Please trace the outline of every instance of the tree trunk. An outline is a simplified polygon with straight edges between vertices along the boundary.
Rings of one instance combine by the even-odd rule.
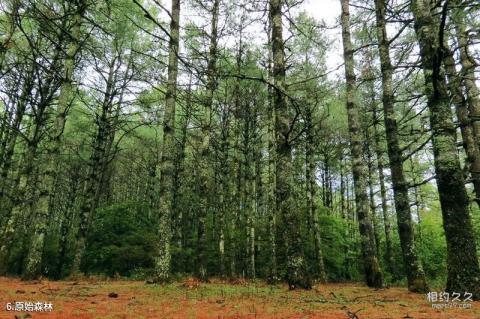
[[[10,206],[6,204],[10,184],[9,182],[9,175],[11,172],[12,161],[15,148],[17,144],[17,138],[19,134],[22,121],[23,120],[27,104],[27,99],[33,87],[33,67],[27,75],[23,85],[22,92],[16,104],[16,108],[15,113],[11,127],[6,133],[4,140],[5,144],[5,149],[2,160],[0,163],[0,208],[2,212],[6,210],[5,208]],[[3,217],[8,219],[9,215]]]
[[[170,277],[171,255],[170,247],[172,234],[172,227],[171,223],[173,214],[174,186],[174,177],[177,148],[175,134],[175,111],[178,65],[180,18],[180,0],[173,0],[172,4],[170,30],[169,55],[168,74],[167,87],[163,127],[163,148],[160,172],[160,189],[159,216],[158,235],[159,241],[158,250],[155,259],[155,267],[154,282],[164,282],[168,281]]]
[[[476,251],[476,245],[470,215],[468,209],[469,202],[464,180],[456,148],[456,131],[453,123],[450,102],[444,76],[441,71],[442,53],[441,47],[443,40],[438,37],[439,31],[432,16],[430,2],[423,0],[413,0],[411,6],[414,17],[414,26],[420,48],[420,55],[425,81],[425,91],[427,98],[427,105],[430,111],[430,123],[433,133],[432,145],[433,145],[435,169],[444,227],[447,244],[447,264],[448,274],[446,291],[451,293],[456,292],[471,292],[476,300],[480,298],[480,271]]]
[[[210,198],[213,186],[212,177],[210,173],[210,151],[212,120],[213,96],[217,86],[216,64],[217,60],[218,30],[218,21],[220,0],[214,0],[211,15],[211,29],[207,68],[207,78],[206,97],[204,103],[204,112],[202,126],[202,143],[200,147],[200,170],[199,179],[200,199],[198,212],[197,257],[197,263],[196,274],[199,279],[203,281],[208,281],[206,251],[207,247],[206,221],[209,209]]]
[[[73,74],[75,66],[75,58],[80,47],[80,31],[83,14],[86,8],[84,4],[79,4],[79,8],[75,8],[75,13],[72,22],[73,26],[71,31],[72,39],[67,50],[64,65],[64,76],[58,100],[58,106],[56,119],[54,124],[52,142],[53,146],[47,157],[47,163],[43,173],[39,181],[39,196],[34,205],[35,213],[35,219],[34,232],[26,262],[25,270],[22,276],[25,279],[34,279],[41,276],[41,268],[45,239],[52,208],[51,203],[55,195],[54,190],[56,178],[59,171],[59,158],[61,147],[63,133],[65,126],[68,111],[72,102]]]
[[[107,151],[109,136],[109,124],[113,97],[115,84],[114,82],[115,62],[111,61],[109,67],[109,73],[106,82],[106,87],[101,108],[101,112],[98,118],[97,131],[93,143],[93,149],[89,161],[89,171],[86,180],[80,204],[79,229],[77,230],[75,247],[71,273],[75,275],[80,272],[81,263],[84,256],[88,231],[91,221],[100,199],[101,191],[101,187],[105,172],[104,167],[107,162]]]
[[[466,94],[466,104],[469,114],[462,109],[460,114],[456,114],[464,117],[462,126],[467,125],[472,127],[465,130],[472,131],[473,136],[467,138],[473,137],[474,145],[470,143],[465,145],[469,150],[466,149],[470,164],[469,170],[472,176],[475,193],[475,199],[478,205],[480,205],[480,168],[479,164],[480,160],[479,148],[480,134],[480,92],[476,84],[475,67],[476,63],[472,58],[469,48],[469,42],[464,20],[465,13],[462,9],[460,1],[456,0],[452,2],[452,18],[455,28],[461,66],[461,79],[456,81],[455,86],[459,85],[463,82]],[[452,89],[460,90],[462,100],[463,98],[463,91],[457,86]],[[455,64],[453,64],[453,70],[455,70]],[[459,116],[459,121],[463,120]]]
[[[175,220],[175,232],[173,236],[174,240],[177,244],[177,248],[179,252],[174,260],[177,259],[175,265],[177,272],[181,273],[185,271],[184,267],[185,263],[184,245],[185,243],[185,222],[184,218],[183,207],[180,207],[181,189],[183,185],[182,178],[184,170],[184,164],[186,155],[185,151],[187,143],[187,131],[190,120],[190,113],[191,104],[190,99],[191,89],[191,85],[189,85],[188,94],[186,105],[187,110],[182,123],[181,132],[180,143],[175,164],[174,179],[173,186],[174,184],[173,197],[173,206],[172,211],[174,212]]]
[[[275,118],[274,91],[272,86],[268,86],[268,97],[267,122],[268,164],[267,202],[268,232],[268,240],[270,261],[269,266],[268,281],[274,283],[278,281],[279,277],[277,271],[277,252],[276,237],[277,225],[276,221],[277,217],[277,212],[275,192],[276,188],[275,163],[276,150],[275,135]],[[272,50],[269,50],[268,57],[268,79],[271,84],[273,81],[273,63]],[[267,38],[269,47],[272,45],[271,32],[268,32]],[[268,22],[268,30],[271,30],[272,20],[270,15]]]
[[[380,54],[382,78],[384,118],[387,142],[387,146],[393,186],[398,229],[404,262],[406,269],[409,291],[422,293],[428,290],[423,270],[418,255],[415,243],[413,226],[408,195],[408,188],[403,169],[403,156],[399,145],[398,136],[398,128],[394,110],[394,97],[392,79],[393,70],[389,54],[389,41],[387,38],[385,10],[385,0],[375,0],[377,28],[377,33]]]
[[[300,288],[311,289],[311,281],[307,273],[307,266],[303,251],[302,243],[300,235],[300,223],[301,219],[296,206],[294,195],[294,190],[292,148],[289,138],[292,122],[290,112],[285,93],[286,86],[285,81],[286,74],[285,57],[282,26],[282,0],[270,0],[270,14],[272,21],[272,44],[274,91],[274,103],[276,118],[275,126],[276,140],[276,190],[277,208],[284,224],[285,228],[284,238],[286,246],[286,279],[289,285],[290,289]]]
[[[64,267],[68,249],[68,236],[71,229],[74,223],[76,210],[76,205],[75,205],[79,190],[81,189],[81,184],[80,180],[81,176],[81,171],[79,166],[75,166],[73,171],[73,175],[70,180],[68,190],[66,206],[63,215],[63,219],[61,220],[60,231],[60,236],[58,244],[59,248],[57,265],[56,272],[57,278],[62,278],[64,275]]]
[[[307,194],[308,216],[311,221],[315,243],[315,248],[317,268],[318,272],[317,277],[320,282],[324,284],[327,280],[323,258],[323,252],[321,240],[321,231],[320,226],[317,206],[315,202],[317,186],[316,179],[316,168],[314,148],[315,144],[313,135],[312,110],[307,108],[305,118],[305,127],[306,141],[305,149],[306,163],[305,168]]]
[[[460,124],[460,128],[464,150],[467,156],[467,167],[471,175],[476,196],[477,203],[480,203],[480,153],[479,146],[475,137],[473,126],[471,124],[469,116],[469,111],[467,107],[467,101],[464,97],[462,87],[462,82],[460,77],[456,70],[455,64],[454,53],[448,47],[448,43],[445,43],[443,48],[444,52],[443,61],[448,81],[448,87],[451,97],[451,101],[455,107],[457,118]]]
[[[255,230],[254,226],[255,196],[255,185],[254,162],[254,134],[255,128],[252,119],[255,111],[250,108],[249,101],[246,101],[243,109],[244,133],[243,131],[244,141],[243,149],[244,153],[244,164],[245,162],[244,171],[245,175],[244,179],[245,185],[245,204],[246,226],[247,250],[247,273],[250,278],[255,278]]]
[[[393,256],[393,249],[391,229],[391,223],[388,210],[387,197],[387,192],[385,184],[383,153],[380,141],[380,134],[378,131],[378,123],[377,106],[375,103],[373,110],[374,129],[375,141],[375,149],[377,160],[377,165],[379,178],[381,201],[382,213],[384,225],[385,239],[385,258],[388,270],[395,278],[395,266]]]
[[[353,47],[351,42],[350,25],[349,0],[341,0],[342,12],[341,18],[343,46],[345,65],[347,104],[348,123],[350,138],[352,162],[352,168],[354,180],[355,199],[360,235],[366,282],[369,287],[383,287],[383,278],[376,253],[375,241],[372,223],[369,217],[369,206],[367,190],[367,168],[364,161],[363,146],[365,141],[361,132],[361,125],[359,113],[359,108],[355,99],[356,81],[354,70],[354,64]]]
[[[373,186],[375,182],[373,172],[373,161],[370,148],[367,141],[367,154],[368,176],[368,191],[370,207],[370,210],[375,241],[376,253],[379,259],[381,255],[380,246],[380,233],[379,226],[376,209],[375,196]],[[368,142],[369,137],[365,138]]]

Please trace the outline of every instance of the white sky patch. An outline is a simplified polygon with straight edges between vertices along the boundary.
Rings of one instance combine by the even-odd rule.
[[[326,58],[327,70],[334,70],[343,62],[340,38],[341,40],[341,30],[338,23],[341,12],[340,0],[307,0],[302,6],[307,13],[318,21],[324,21],[329,29],[325,31],[328,39],[332,41],[328,49],[327,57]],[[336,71],[332,74],[338,74]]]
[[[338,19],[340,15],[341,9],[339,0],[306,0],[304,6],[306,11],[313,17],[319,20],[323,20],[322,19],[330,25],[335,24]]]
[[[338,23],[341,12],[340,0],[305,0],[305,2],[296,8],[296,11],[304,11],[313,18],[318,21],[324,21],[328,28],[325,32],[327,37],[331,42],[329,46],[326,59],[326,69],[330,71],[338,68],[343,62],[341,46],[341,30]],[[251,27],[259,30],[251,34],[255,35],[256,34],[259,39],[259,45],[266,40],[263,36],[259,36],[259,34],[264,33],[264,27],[260,27],[258,24]],[[195,16],[191,16],[192,12],[186,13],[183,9],[181,12],[182,17],[181,18],[182,22],[189,20],[199,20]],[[163,0],[162,2],[166,8],[170,10],[171,6],[171,0]],[[338,76],[342,69],[332,73],[332,76]],[[233,42],[237,39],[225,39],[228,43]],[[160,14],[165,20],[168,17],[163,13]],[[186,4],[182,3],[183,8],[185,8]],[[184,16],[185,14],[189,17]]]

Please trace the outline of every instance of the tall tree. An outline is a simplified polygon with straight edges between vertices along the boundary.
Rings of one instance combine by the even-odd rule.
[[[285,53],[283,36],[282,15],[282,0],[269,0],[270,7],[269,12],[272,22],[271,29],[273,69],[272,72],[273,77],[274,93],[275,123],[276,145],[276,192],[277,208],[284,224],[285,228],[284,239],[286,247],[286,279],[289,285],[290,289],[300,288],[311,289],[311,281],[307,273],[307,266],[303,250],[300,232],[300,223],[301,219],[299,215],[294,196],[294,190],[292,150],[291,138],[292,126],[295,124],[291,116],[291,111],[287,100],[286,89],[286,76]]]
[[[472,177],[475,193],[475,199],[478,205],[480,205],[480,156],[479,152],[480,130],[480,91],[477,86],[475,74],[475,66],[477,65],[473,59],[470,50],[470,43],[465,23],[465,11],[462,5],[461,1],[455,0],[450,2],[452,22],[455,30],[455,36],[459,50],[459,56],[461,68],[460,77],[460,83],[453,83],[452,86],[457,86],[462,83],[465,88],[466,100],[466,105],[468,109],[467,120],[462,126],[467,125],[471,128],[473,135],[474,143],[465,143],[466,150],[470,165],[469,170]],[[470,128],[465,129],[470,130]]]
[[[96,123],[92,141],[90,157],[88,161],[88,170],[79,205],[79,225],[75,236],[76,240],[74,250],[74,256],[72,264],[71,273],[76,275],[80,272],[86,249],[88,232],[96,210],[99,205],[102,196],[107,193],[106,185],[108,185],[108,171],[114,153],[112,147],[118,127],[119,114],[124,102],[125,88],[131,80],[133,74],[132,65],[132,56],[127,53],[131,48],[125,47],[120,34],[114,34],[112,38],[106,41],[111,47],[104,52],[103,56],[96,57],[95,70],[101,82],[95,83],[98,87],[98,96],[94,97],[92,103],[95,110]]]
[[[172,3],[170,29],[168,72],[167,87],[163,128],[163,148],[160,172],[160,194],[159,217],[158,235],[159,239],[159,246],[155,264],[155,281],[159,282],[168,281],[170,274],[171,254],[170,247],[172,224],[171,224],[173,213],[174,189],[175,162],[177,159],[177,148],[175,134],[175,109],[178,66],[179,43],[180,23],[180,0],[173,0]]]
[[[449,96],[444,74],[441,67],[443,51],[443,23],[438,23],[434,18],[430,1],[424,0],[412,0],[411,7],[414,18],[414,26],[420,50],[420,55],[425,81],[425,93],[430,114],[430,123],[433,133],[432,141],[437,185],[442,212],[444,229],[447,242],[447,262],[448,274],[446,291],[451,292],[471,292],[476,299],[480,298],[480,272],[476,249],[476,244],[468,208],[469,200],[465,187],[465,183],[456,148],[456,131],[453,123]]]
[[[388,154],[391,174],[398,229],[402,251],[403,259],[407,276],[409,291],[425,293],[428,289],[425,279],[425,275],[419,259],[415,243],[413,225],[408,194],[408,186],[403,169],[403,157],[398,138],[398,127],[394,107],[393,74],[393,69],[390,57],[390,42],[387,36],[386,21],[386,0],[375,0],[376,23],[379,52],[381,65],[382,83],[382,98],[384,114],[384,120]]]
[[[268,86],[267,90],[268,96],[268,104],[266,117],[268,152],[268,173],[267,196],[268,231],[269,254],[270,258],[269,273],[268,277],[269,281],[274,282],[278,281],[277,264],[277,246],[276,241],[277,223],[276,190],[275,159],[276,155],[275,114],[275,93],[272,86]],[[268,64],[267,69],[269,82],[273,82],[273,61],[272,50],[269,50],[268,55]],[[272,47],[272,34],[271,30],[272,26],[272,15],[270,14],[268,19],[267,30],[268,47]]]
[[[308,108],[305,115],[305,129],[306,139],[305,152],[306,160],[305,167],[307,199],[308,211],[308,215],[312,222],[315,245],[316,261],[318,268],[318,273],[317,277],[320,282],[325,283],[327,278],[325,270],[321,236],[318,209],[316,202],[317,184],[316,179],[315,146],[313,127],[312,110]]]
[[[86,9],[86,1],[80,0],[69,5],[69,9],[65,15],[65,20],[69,16],[67,13],[72,12],[72,22],[65,25],[69,25],[68,44],[64,62],[63,79],[61,84],[53,130],[50,140],[52,147],[48,154],[46,167],[40,177],[39,188],[39,195],[34,206],[34,212],[36,217],[33,236],[28,254],[23,278],[29,279],[36,278],[41,275],[42,256],[44,247],[49,218],[52,213],[52,202],[55,195],[54,190],[56,178],[59,173],[59,163],[58,158],[60,154],[63,134],[68,112],[72,103],[73,97],[73,74],[76,62],[75,60],[81,45],[81,26],[84,13]]]
[[[377,159],[377,164],[380,188],[380,192],[385,238],[385,258],[388,269],[391,274],[395,274],[395,268],[393,254],[393,247],[390,215],[389,212],[387,198],[387,191],[385,179],[384,166],[384,152],[381,141],[382,136],[379,127],[379,116],[377,110],[378,105],[374,102],[372,113],[373,111],[373,122],[375,151]]]
[[[201,125],[202,125],[202,139],[199,152],[200,159],[200,169],[198,185],[201,195],[198,210],[197,258],[196,275],[200,280],[207,280],[207,258],[206,254],[207,244],[206,224],[208,215],[213,187],[213,180],[209,165],[211,146],[211,142],[214,96],[217,86],[218,30],[218,25],[220,4],[220,0],[214,0],[210,9],[211,15],[211,29],[209,37],[210,41],[209,46],[206,74],[206,91],[203,103],[204,108]]]
[[[354,71],[354,49],[351,41],[350,24],[350,15],[349,0],[341,0],[341,6],[342,10],[341,19],[342,29],[343,51],[345,67],[347,105],[348,121],[351,149],[352,167],[354,183],[356,210],[358,219],[366,283],[371,287],[383,287],[383,277],[376,253],[376,248],[373,228],[371,219],[369,215],[369,203],[367,191],[368,176],[367,167],[364,161],[364,153],[363,148],[364,142],[364,136],[361,132],[361,125],[358,107],[355,94],[356,86],[356,77]]]
[[[31,127],[24,137],[26,143],[20,170],[10,185],[3,185],[3,197],[10,195],[12,199],[2,203],[4,212],[7,217],[3,230],[0,247],[0,273],[5,271],[5,263],[8,263],[8,250],[12,248],[17,227],[22,218],[32,211],[38,195],[38,175],[41,165],[41,144],[48,132],[49,111],[58,90],[61,85],[59,74],[62,69],[63,53],[66,37],[66,33],[54,31],[66,25],[66,19],[61,19],[64,12],[53,4],[49,6],[41,7],[34,3],[29,3],[27,14],[31,14],[31,28],[26,32],[22,24],[24,20],[16,21],[18,27],[24,30],[22,34],[27,45],[19,47],[17,53],[23,56],[27,61],[36,59],[40,56],[44,57],[40,62],[31,64],[32,73],[27,72],[24,83],[30,91],[24,91],[25,95],[18,102],[17,106],[20,111],[19,115],[23,115],[28,106],[31,110]],[[4,158],[8,160],[3,165],[4,172],[7,177],[11,158]],[[18,132],[13,133],[11,142],[15,143]],[[36,32],[42,27],[46,29],[45,33]],[[9,187],[11,193],[7,195],[5,186]],[[16,145],[12,144],[9,152],[13,151]],[[47,10],[50,14],[49,16],[43,15]]]

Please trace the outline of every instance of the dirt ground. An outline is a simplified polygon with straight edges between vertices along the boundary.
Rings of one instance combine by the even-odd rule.
[[[405,288],[393,288],[374,290],[358,284],[331,284],[315,286],[311,291],[289,291],[284,285],[270,286],[263,283],[249,283],[242,281],[231,283],[216,281],[206,284],[200,284],[193,280],[165,285],[148,285],[143,282],[118,280],[104,281],[93,279],[77,281],[49,281],[23,282],[17,279],[0,278],[0,318],[55,318],[70,319],[81,318],[85,319],[102,318],[172,318],[223,319],[278,318],[365,319],[455,319],[480,318],[480,302],[468,302],[470,309],[434,309],[425,295],[409,293]],[[7,310],[7,306],[14,307],[15,302],[52,303],[52,312]]]

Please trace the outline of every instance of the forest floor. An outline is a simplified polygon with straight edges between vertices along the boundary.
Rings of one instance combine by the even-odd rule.
[[[129,281],[119,280],[103,281],[92,279],[76,281],[47,281],[23,282],[17,279],[7,278],[0,278],[0,318],[57,318],[70,319],[81,318],[85,319],[102,318],[165,318],[178,319],[182,318],[247,319],[275,318],[368,319],[457,319],[480,318],[480,302],[467,302],[472,307],[468,309],[434,309],[425,295],[409,293],[405,288],[394,287],[385,289],[375,290],[356,283],[319,285],[308,291],[297,290],[289,291],[285,285],[270,286],[260,282],[254,283],[239,281],[232,283],[224,283],[217,281],[206,284],[200,284],[193,280],[159,286],[146,284],[140,281]],[[35,311],[22,312],[6,311],[7,304],[17,302],[43,302],[52,303],[53,311],[47,313]]]

